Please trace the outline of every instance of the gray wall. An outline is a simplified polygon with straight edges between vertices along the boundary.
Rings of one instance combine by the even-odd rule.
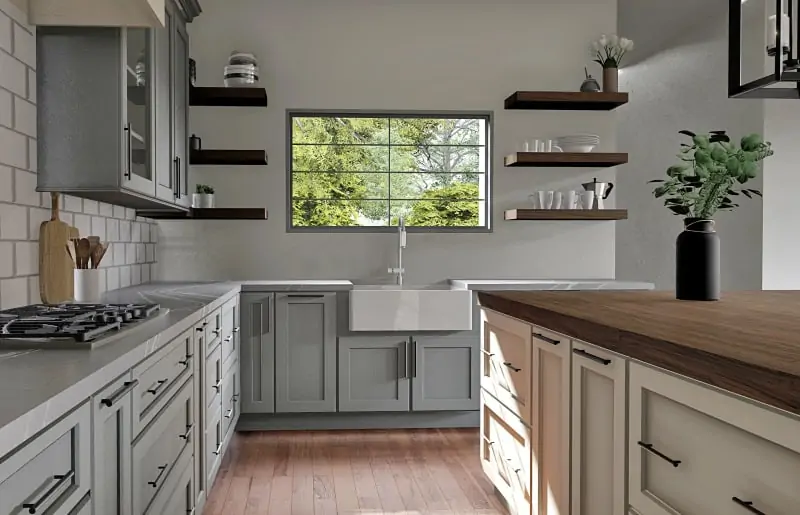
[[[675,163],[681,137],[676,131],[687,129],[695,131],[726,130],[736,139],[749,132],[764,132],[763,102],[758,100],[728,99],[727,94],[727,0],[710,0],[719,5],[718,16],[710,23],[703,23],[680,34],[659,52],[622,70],[620,88],[630,92],[632,102],[620,111],[618,130],[618,146],[631,151],[630,163],[625,173],[620,173],[618,179],[618,203],[630,209],[630,220],[617,231],[616,271],[618,279],[638,279],[655,281],[657,289],[674,288],[674,241],[682,227],[682,219],[669,213],[660,201],[652,197],[652,185],[646,183],[649,179],[662,178],[667,167]],[[762,201],[742,198],[741,206],[737,211],[720,213],[716,218],[722,245],[721,279],[723,289],[761,289]],[[760,178],[750,184],[760,189],[762,182]],[[621,25],[620,32],[625,35],[627,28]]]
[[[339,277],[347,278],[386,277],[386,268],[395,262],[396,236],[385,234],[287,234],[285,215],[285,113],[287,108],[339,109],[486,110],[495,111],[494,234],[409,234],[405,265],[409,282],[427,282],[449,277],[509,278],[520,277],[608,278],[614,276],[615,223],[503,222],[502,210],[527,205],[527,196],[535,189],[573,189],[591,178],[614,179],[615,171],[583,172],[566,169],[503,169],[502,155],[514,151],[522,140],[576,132],[595,132],[603,138],[602,150],[616,151],[616,113],[504,112],[503,99],[517,89],[570,90],[579,87],[588,58],[588,43],[600,34],[616,30],[616,0],[532,0],[527,2],[360,0],[301,1],[281,0],[204,0],[204,14],[191,25],[191,53],[198,65],[198,84],[221,85],[223,67],[232,49],[256,52],[261,65],[261,79],[269,94],[269,108],[191,108],[190,130],[203,138],[203,148],[267,148],[270,158],[268,167],[192,167],[193,179],[215,185],[218,206],[266,206],[271,212],[269,221],[160,222],[160,277],[172,279]],[[630,165],[619,175],[640,173]],[[634,155],[638,149],[620,146]]]

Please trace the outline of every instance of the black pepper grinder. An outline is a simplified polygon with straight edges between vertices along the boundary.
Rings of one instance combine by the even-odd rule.
[[[193,133],[189,139],[189,142],[190,150],[194,151],[198,151],[201,150],[201,138],[198,137],[194,134]]]

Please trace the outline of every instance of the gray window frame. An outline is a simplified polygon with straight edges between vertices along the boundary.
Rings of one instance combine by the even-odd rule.
[[[397,233],[397,226],[356,226],[296,227],[292,226],[292,121],[294,117],[329,117],[333,116],[365,118],[387,116],[411,118],[481,118],[486,120],[486,182],[485,193],[486,225],[479,227],[407,227],[407,232],[430,233],[492,233],[494,225],[494,212],[492,199],[494,178],[493,167],[493,149],[494,111],[458,110],[331,110],[309,109],[286,109],[286,191],[285,195],[286,205],[286,233],[318,233],[322,232],[363,233]]]

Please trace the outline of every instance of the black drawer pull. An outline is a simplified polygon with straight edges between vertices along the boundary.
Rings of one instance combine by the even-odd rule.
[[[511,362],[504,362],[503,364],[515,372],[519,372],[523,369],[515,367]]]
[[[240,331],[240,327],[234,327],[233,329],[233,333],[238,333]]]
[[[203,327],[205,327],[209,325],[209,322],[208,321],[204,321],[202,324]]]
[[[180,435],[179,436],[180,439],[187,440],[189,439],[193,430],[194,424],[193,424],[186,427],[186,431],[184,434]]]
[[[185,357],[185,359],[178,362],[181,365],[185,367],[188,367],[191,360],[193,356],[193,354],[187,354]]]
[[[325,296],[322,294],[310,294],[306,295],[302,294],[290,294],[285,296],[287,297],[285,298],[322,298]]]
[[[612,363],[612,361],[608,359],[602,358],[586,351],[581,349],[573,349],[573,353],[606,366]]]
[[[750,501],[745,501],[739,498],[734,496],[732,497],[732,501],[746,509],[748,511],[757,515],[766,515],[766,513],[759,510],[753,506],[754,503]]]
[[[164,385],[168,383],[168,379],[157,380],[157,387],[146,390],[148,394],[149,393],[153,395],[156,395]]]
[[[162,476],[166,471],[168,467],[168,463],[164,465],[158,467],[159,472],[156,478],[152,481],[148,481],[147,485],[148,484],[155,488],[159,487],[159,481],[161,480]]]
[[[221,331],[220,329],[215,329],[211,331],[215,336],[219,336]]]
[[[221,452],[222,444],[221,442],[217,447],[215,451],[213,451],[213,454],[217,456],[219,456]]]
[[[101,405],[108,407],[112,407],[115,403],[123,397],[137,386],[139,382],[138,380],[132,380],[134,381],[124,382],[122,387],[112,394],[110,397],[101,399]]]
[[[232,341],[233,337],[231,336],[227,336],[229,337],[226,337],[223,341],[227,343]]]
[[[213,387],[218,393],[220,390],[221,384],[221,380],[218,380],[216,384],[212,385],[212,389]]]
[[[492,358],[495,354],[488,351],[488,350],[481,348],[481,352],[488,357]]]
[[[638,440],[637,444],[649,452],[659,457],[668,462],[677,468],[682,462],[679,460],[675,460],[670,458],[664,454],[654,448],[652,444],[649,444]]]
[[[228,419],[232,417],[234,411],[235,410],[231,409],[223,416]]]
[[[50,488],[38,499],[32,503],[26,503],[21,506],[26,509],[27,509],[29,514],[36,514],[38,509],[46,504],[50,504],[49,502],[62,487],[74,478],[74,471],[71,470],[65,474],[52,476],[53,479],[58,481]]]
[[[203,332],[204,330],[204,328],[202,327],[197,327],[195,330],[198,332]]]
[[[561,343],[560,340],[556,340],[548,337],[540,333],[532,333],[534,337],[541,340],[551,344],[553,345],[557,345]]]

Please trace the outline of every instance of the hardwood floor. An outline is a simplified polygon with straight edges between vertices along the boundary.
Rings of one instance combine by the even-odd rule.
[[[236,434],[208,498],[205,515],[428,515],[503,515],[507,513],[494,496],[493,489],[482,473],[478,455],[479,435],[478,429],[446,429],[440,430],[303,431],[295,432],[252,432]]]

